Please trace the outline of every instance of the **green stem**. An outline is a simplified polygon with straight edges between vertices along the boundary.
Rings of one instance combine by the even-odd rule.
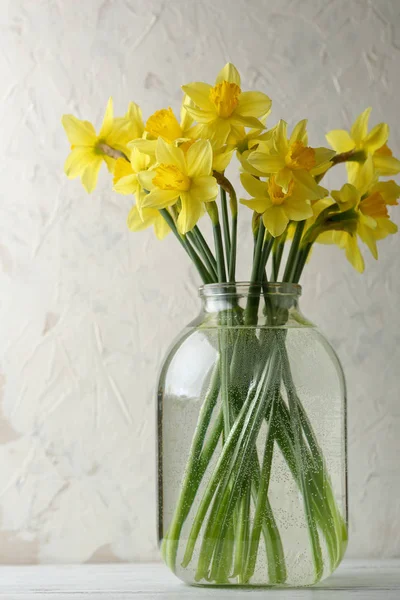
[[[291,428],[294,436],[295,450],[295,457],[304,504],[304,510],[310,538],[314,562],[316,582],[322,577],[324,567],[322,554],[317,527],[309,496],[307,490],[305,475],[305,467],[302,449],[302,432],[297,401],[291,384],[287,389],[289,405]],[[287,377],[290,370],[287,354],[283,351],[281,355],[282,361],[284,378]],[[285,343],[283,339],[282,346]]]
[[[187,463],[177,506],[167,534],[164,539],[164,545],[163,549],[166,562],[173,572],[175,572],[176,558],[178,547],[180,534],[185,520],[188,514],[194,497],[203,474],[199,468],[199,463],[201,452],[212,414],[218,398],[220,385],[219,364],[218,362],[214,368],[210,383],[209,391],[201,408]]]
[[[202,258],[203,258],[205,264],[214,282],[218,282],[218,276],[217,271],[214,266],[213,261],[210,260],[209,256],[204,247],[195,230],[193,230],[187,234],[188,239],[192,242]]]
[[[284,248],[287,236],[287,228],[284,233],[276,239],[273,248],[273,257],[272,274],[271,281],[274,282],[278,281],[279,272],[282,259],[283,255]]]
[[[301,221],[297,223],[297,224],[293,240],[291,246],[286,266],[283,277],[283,282],[292,282],[293,273],[295,266],[295,262],[297,258],[299,248],[302,236],[305,226],[305,221]]]
[[[248,560],[245,573],[245,580],[248,582],[254,573],[262,527],[263,518],[265,513],[266,500],[267,500],[273,453],[274,441],[274,429],[275,425],[277,400],[274,398],[268,424],[263,461],[261,471],[260,482],[254,517],[250,543],[250,549],[248,555]]]
[[[162,209],[159,211],[171,229],[177,239],[189,256],[197,269],[200,276],[204,284],[213,283],[212,278],[210,274],[202,262],[200,258],[192,247],[190,243],[185,237],[180,235],[176,227],[174,220],[172,216],[167,209]]]
[[[225,249],[226,256],[229,257],[231,253],[231,242],[229,226],[228,208],[227,197],[226,192],[224,188],[220,187],[221,203],[221,210],[222,216],[223,230]]]
[[[209,260],[212,264],[215,271],[215,273],[217,269],[217,265],[216,260],[206,240],[200,230],[198,226],[197,225],[193,228],[193,232],[201,245],[202,245],[204,251],[207,255]]]

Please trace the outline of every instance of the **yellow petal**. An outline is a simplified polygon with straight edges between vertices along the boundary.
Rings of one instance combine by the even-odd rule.
[[[359,191],[361,195],[367,192],[373,183],[375,179],[375,172],[372,158],[370,155],[363,164],[357,164],[357,168],[348,171],[348,176],[349,182],[356,187]]]
[[[219,151],[213,152],[212,168],[217,171],[221,173],[225,171],[228,166],[230,162],[235,149],[234,147]]]
[[[370,114],[372,109],[373,108],[369,107],[362,112],[357,118],[351,128],[350,134],[356,145],[361,144],[362,140],[367,136],[368,130],[368,125]]]
[[[185,234],[193,229],[203,212],[203,204],[191,195],[190,191],[181,193],[181,210],[178,217],[177,224],[178,231],[182,234]]]
[[[240,177],[242,185],[249,194],[254,197],[266,197],[268,196],[266,183],[254,177],[248,173],[242,173]]]
[[[201,82],[194,82],[189,84],[181,86],[184,93],[200,108],[204,110],[214,110],[214,106],[210,99],[210,93],[212,86],[208,84]]]
[[[335,154],[335,151],[323,147],[313,148],[315,157],[316,167],[311,170],[313,174],[315,170],[322,165],[326,165],[332,159]]]
[[[159,214],[157,218],[154,221],[154,229],[156,237],[160,240],[162,240],[169,234],[171,230],[169,226],[163,217]]]
[[[131,152],[130,160],[131,162],[131,170],[136,173],[146,170],[150,166],[151,160],[149,155],[139,151],[137,147],[134,147]]]
[[[230,118],[231,123],[243,125],[243,126],[258,129],[264,129],[263,123],[258,119],[252,116],[244,116],[239,112],[240,108],[239,106],[232,114]]]
[[[64,167],[65,174],[72,179],[82,175],[86,168],[96,157],[91,149],[86,147],[78,147],[74,148],[68,156],[65,162]]]
[[[82,175],[81,178],[82,183],[88,193],[91,193],[95,189],[97,182],[99,170],[101,166],[102,160],[99,156],[89,164]]]
[[[255,168],[259,171],[265,174],[272,174],[276,173],[280,170],[285,167],[285,163],[284,158],[277,154],[273,155],[274,154],[269,155],[263,152],[253,151],[248,157],[248,162]]]
[[[400,160],[399,160],[392,156],[387,156],[379,155],[375,153],[373,159],[374,166],[378,175],[389,176],[398,174],[400,171]]]
[[[114,120],[113,115],[113,101],[111,96],[108,101],[103,121],[99,134],[99,138],[106,138],[111,132]]]
[[[169,144],[165,142],[161,137],[157,141],[156,154],[156,158],[158,163],[168,165],[173,165],[177,167],[182,173],[186,174],[186,163],[184,153],[181,149],[173,144]]]
[[[397,205],[398,203],[397,201],[400,196],[400,186],[398,186],[394,180],[385,181],[379,182],[372,187],[371,192],[379,192],[387,205]]]
[[[308,200],[313,201],[321,199],[325,197],[328,193],[326,189],[318,185],[310,173],[304,170],[298,170],[293,173],[293,177],[297,185],[297,188]]]
[[[345,246],[346,256],[349,261],[356,270],[361,273],[364,271],[365,266],[364,261],[357,243],[357,239],[355,235],[345,234],[346,238],[346,244]]]
[[[113,186],[113,190],[123,195],[128,195],[133,194],[136,192],[138,185],[137,175],[131,173],[131,174],[120,178]]]
[[[306,146],[308,145],[308,139],[306,127],[307,127],[307,119],[302,119],[304,120],[299,121],[293,129],[292,133],[289,140],[289,146],[298,141],[301,142]]]
[[[235,66],[231,63],[227,63],[221,70],[218,74],[215,83],[217,84],[226,81],[230,83],[234,83],[240,87],[241,83],[240,75],[238,71]]]
[[[282,187],[283,191],[286,192],[288,191],[290,183],[292,180],[292,172],[289,168],[285,167],[281,169],[280,169],[277,174],[276,173],[275,180],[276,184]]]
[[[345,130],[332,130],[325,136],[330,146],[338,153],[347,152],[355,148],[355,143],[348,132]]]
[[[377,150],[383,146],[387,142],[389,135],[389,128],[386,123],[382,123],[375,126],[370,132],[367,136],[364,141],[364,146],[367,151],[372,154]]]
[[[313,216],[313,211],[310,202],[301,198],[297,198],[294,194],[293,196],[286,198],[283,205],[286,214],[289,219],[295,221],[300,221],[305,220]]]
[[[115,164],[113,182],[114,185],[121,179],[125,177],[133,174],[132,170],[131,163],[122,158],[119,158],[116,162]]]
[[[242,92],[239,97],[239,104],[236,110],[236,112],[243,116],[260,117],[264,115],[270,111],[272,102],[270,98],[266,94],[259,92]]]
[[[180,192],[175,190],[164,190],[157,188],[153,188],[143,199],[142,204],[141,202],[143,208],[150,207],[159,209],[166,208],[170,206],[174,205],[179,197]]]
[[[198,177],[211,175],[212,169],[212,160],[213,156],[211,144],[208,140],[198,140],[189,147],[186,155],[187,173],[189,177]]]
[[[142,153],[151,156],[155,158],[156,147],[157,145],[157,140],[140,139],[136,139],[128,143],[127,146],[131,151],[135,148]]]
[[[198,108],[192,106],[188,106],[186,109],[189,114],[199,123],[208,123],[213,121],[217,118],[217,114],[215,109],[211,110],[206,110]]]
[[[378,253],[376,240],[373,229],[360,224],[358,228],[358,233],[362,241],[366,244],[375,260],[379,259],[378,258]]]
[[[285,231],[288,224],[289,220],[284,210],[281,206],[272,206],[263,213],[263,222],[267,230],[273,237],[277,237]]]
[[[271,207],[272,204],[269,197],[264,196],[262,197],[256,197],[249,200],[247,199],[240,199],[240,203],[246,206],[252,210],[260,214],[264,213],[264,211]]]
[[[140,231],[147,228],[151,223],[142,219],[139,213],[137,206],[133,206],[130,211],[128,215],[127,222],[128,228],[133,231]],[[147,209],[152,211],[154,209]],[[146,211],[145,208],[143,212]]]
[[[285,156],[287,153],[289,147],[287,137],[287,124],[284,120],[280,120],[277,125],[275,130],[274,137],[274,143],[276,148],[278,152],[281,156]]]
[[[69,141],[72,146],[93,146],[96,140],[96,133],[94,127],[90,122],[81,120],[72,115],[68,114],[62,116],[62,123]]]
[[[153,179],[154,179],[156,175],[155,171],[150,169],[146,171],[142,171],[137,174],[138,180],[141,186],[144,190],[150,191],[154,189]]]
[[[218,186],[215,178],[211,176],[202,176],[193,178],[190,190],[191,196],[198,201],[207,202],[214,200],[218,195]]]

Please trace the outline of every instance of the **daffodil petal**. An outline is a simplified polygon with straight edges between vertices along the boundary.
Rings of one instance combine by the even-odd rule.
[[[281,169],[280,169],[277,174],[276,173],[275,180],[276,184],[280,186],[285,191],[283,192],[287,192],[291,181],[292,181],[292,172],[289,168],[285,167]]]
[[[372,109],[373,108],[369,107],[362,112],[357,118],[351,128],[350,134],[356,145],[359,145],[362,141],[367,135],[368,131],[368,125],[370,114]]]
[[[189,192],[181,192],[181,210],[178,217],[177,224],[178,231],[182,234],[185,234],[193,229],[203,212],[203,204],[199,201]]]
[[[113,186],[113,190],[123,195],[129,195],[135,193],[138,185],[137,175],[133,174],[126,176],[120,178]]]
[[[282,156],[286,155],[289,147],[287,137],[287,124],[284,120],[280,120],[277,125],[275,130],[274,137],[274,143],[278,153]]]
[[[250,199],[240,199],[240,203],[246,206],[252,210],[260,214],[264,213],[264,211],[268,209],[272,204],[269,197],[264,196],[262,197],[257,197]]]
[[[305,220],[313,216],[313,211],[310,203],[302,198],[299,198],[294,195],[285,199],[284,206],[285,212],[287,216],[290,220],[296,221],[300,221]]]
[[[77,147],[72,150],[65,161],[64,168],[65,173],[71,180],[83,174],[88,164],[97,158],[96,157],[91,149],[86,147]]]
[[[145,229],[151,224],[141,218],[140,214],[136,205],[131,208],[131,209],[128,215],[127,222],[128,228],[132,231],[140,231]]]
[[[218,195],[218,186],[215,178],[211,176],[200,176],[192,179],[192,184],[190,190],[190,195],[198,201],[207,202],[214,200]]]
[[[106,138],[111,132],[114,120],[113,113],[113,101],[111,96],[108,101],[102,125],[99,134],[99,138]]]
[[[137,174],[138,180],[140,184],[143,189],[149,191],[153,190],[155,186],[153,183],[153,179],[155,178],[156,174],[154,170],[150,169],[150,170],[140,172]]]
[[[265,174],[272,174],[277,173],[281,169],[285,167],[285,162],[283,157],[279,155],[269,155],[265,153],[257,151],[255,151],[249,155],[248,160],[251,165],[255,168],[261,172]]]
[[[358,246],[357,239],[355,235],[345,234],[347,240],[345,246],[346,256],[349,261],[356,270],[361,273],[364,271],[365,265],[362,255]]]
[[[230,162],[235,149],[233,146],[232,148],[219,152],[214,152],[213,155],[212,168],[217,171],[223,173],[228,166]]]
[[[262,217],[264,225],[267,230],[273,237],[277,237],[283,233],[286,229],[289,221],[284,209],[280,206],[272,206],[264,212]]]
[[[325,136],[330,146],[338,153],[347,152],[355,148],[355,143],[348,132],[345,130],[332,130]]]
[[[377,174],[385,176],[394,175],[398,174],[400,171],[400,160],[392,156],[386,156],[378,155],[375,153],[373,157],[373,161]]]
[[[168,165],[173,165],[177,167],[182,173],[186,173],[186,163],[184,153],[181,149],[173,144],[169,144],[160,137],[157,141],[156,154],[156,158],[158,163]]]
[[[335,151],[324,147],[317,147],[319,148],[314,148],[314,151],[316,167],[312,169],[312,172],[317,168],[330,162],[330,161],[335,155]]]
[[[168,224],[163,217],[159,214],[158,218],[154,220],[154,231],[157,238],[157,239],[162,240],[169,234],[171,230]]]
[[[249,194],[254,197],[266,197],[268,196],[266,183],[260,180],[248,173],[242,173],[240,177],[242,185]]]
[[[175,190],[164,190],[154,187],[143,199],[142,208],[150,207],[160,209],[166,208],[175,204],[175,203],[179,197],[180,192]]]
[[[389,126],[385,123],[380,123],[374,127],[366,137],[364,141],[364,146],[367,151],[372,154],[377,150],[383,146],[387,142],[389,135]]]
[[[250,92],[242,92],[239,97],[239,104],[236,110],[236,112],[243,116],[248,117],[256,117],[258,118],[264,115],[270,111],[272,102],[270,98],[265,94],[261,92]]]
[[[131,152],[130,160],[131,164],[131,170],[136,173],[146,170],[150,166],[151,160],[150,156],[147,154],[139,151],[137,147],[134,147]]]
[[[238,85],[240,88],[241,84],[241,80],[240,75],[238,71],[235,66],[231,63],[227,63],[221,70],[217,75],[215,83],[218,84],[224,81]]]
[[[321,186],[319,186],[309,172],[302,170],[298,170],[293,173],[293,178],[294,178],[298,188],[300,188],[303,194],[308,200],[312,201],[321,199],[327,195],[327,190]]]
[[[212,160],[213,156],[211,144],[208,140],[196,140],[189,148],[186,155],[187,171],[189,177],[194,177],[209,176],[212,171]]]
[[[307,119],[302,119],[304,120],[299,121],[293,129],[289,141],[289,146],[296,142],[302,142],[306,147],[308,144],[308,137],[306,128],[307,126]]]
[[[186,110],[197,122],[201,124],[204,123],[208,123],[213,121],[217,118],[217,114],[215,110],[206,110],[198,108],[192,106],[188,106]]]
[[[102,164],[102,160],[99,156],[89,164],[87,166],[84,172],[81,177],[82,184],[88,193],[90,193],[95,189],[97,182],[99,170]]]
[[[207,110],[214,110],[214,106],[210,99],[210,93],[212,86],[208,84],[201,82],[194,82],[189,84],[181,86],[183,91],[200,109]]]
[[[231,123],[236,124],[240,124],[247,127],[258,129],[264,129],[263,123],[258,119],[252,116],[247,116],[243,115],[239,112],[241,107],[238,107],[232,114],[230,118]]]
[[[135,148],[142,153],[155,157],[156,148],[157,144],[157,140],[139,139],[135,139],[137,140],[133,140],[127,144],[128,148],[132,151]]]
[[[62,123],[69,141],[72,146],[91,146],[95,143],[96,137],[96,133],[92,124],[87,121],[83,121],[70,114],[62,116]]]
[[[400,196],[400,187],[394,180],[385,181],[379,182],[372,187],[371,191],[372,193],[376,192],[380,193],[384,200],[387,205],[397,205],[398,203],[397,201]]]

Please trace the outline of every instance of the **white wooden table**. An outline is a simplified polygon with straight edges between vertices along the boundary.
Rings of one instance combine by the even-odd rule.
[[[161,564],[129,564],[62,566],[40,566],[0,567],[0,599],[15,600],[69,600],[129,600],[198,600],[202,599],[225,600],[233,600],[243,598],[259,598],[287,600],[349,600],[353,599],[372,600],[400,600],[400,560],[393,561],[345,561],[333,576],[316,587],[303,589],[275,589],[199,588],[186,586],[180,582]]]

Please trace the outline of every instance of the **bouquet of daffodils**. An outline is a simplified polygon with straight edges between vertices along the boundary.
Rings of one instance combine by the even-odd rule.
[[[183,97],[179,120],[170,107],[158,110],[144,122],[140,108],[132,101],[124,117],[114,117],[111,98],[98,135],[91,123],[66,114],[62,122],[72,148],[64,166],[68,178],[80,178],[87,192],[93,192],[103,161],[112,174],[114,191],[135,199],[128,216],[128,227],[135,232],[151,226],[160,240],[171,231],[194,264],[204,284],[235,285],[236,271],[238,207],[236,191],[224,172],[235,156],[238,161],[241,182],[248,196],[239,201],[252,211],[253,259],[249,282],[256,291],[271,282],[298,283],[314,243],[337,244],[357,271],[364,271],[360,240],[377,259],[377,242],[398,231],[391,219],[387,207],[397,205],[400,187],[388,177],[400,173],[400,164],[388,146],[389,127],[384,122],[369,129],[370,107],[356,119],[350,131],[335,129],[325,136],[330,148],[309,146],[306,119],[296,124],[290,132],[284,120],[271,127],[265,124],[271,109],[271,99],[260,91],[243,91],[238,70],[229,62],[219,73],[213,85],[201,82],[182,85]],[[283,584],[287,576],[284,550],[267,495],[274,441],[279,445],[302,497],[317,581],[322,576],[323,564],[320,537],[324,538],[333,569],[342,557],[347,539],[346,523],[336,505],[323,454],[293,383],[283,333],[286,312],[265,303],[274,331],[254,333],[258,360],[243,364],[250,338],[240,331],[240,326],[256,325],[258,306],[252,295],[243,311],[234,306],[221,315],[217,374],[211,378],[209,390],[200,414],[174,515],[164,537],[162,549],[167,564],[176,571],[178,551],[181,544],[183,567],[196,560],[196,579],[225,584],[233,575],[243,584],[253,577],[261,536],[265,539],[270,583]],[[348,181],[338,190],[329,191],[320,184],[327,172],[339,163],[346,163]],[[268,425],[262,464],[254,446],[263,421]],[[247,370],[248,383],[232,394],[232,381],[239,366],[242,374]],[[202,217],[212,220],[213,244],[206,237],[199,226]],[[223,442],[220,457],[210,473],[207,469],[219,441]],[[222,331],[229,320],[239,326],[236,333]],[[182,540],[182,531],[191,513],[190,533]],[[219,397],[220,414],[210,419]],[[287,391],[286,401],[279,390],[281,382]],[[242,364],[236,365],[239,346]]]

